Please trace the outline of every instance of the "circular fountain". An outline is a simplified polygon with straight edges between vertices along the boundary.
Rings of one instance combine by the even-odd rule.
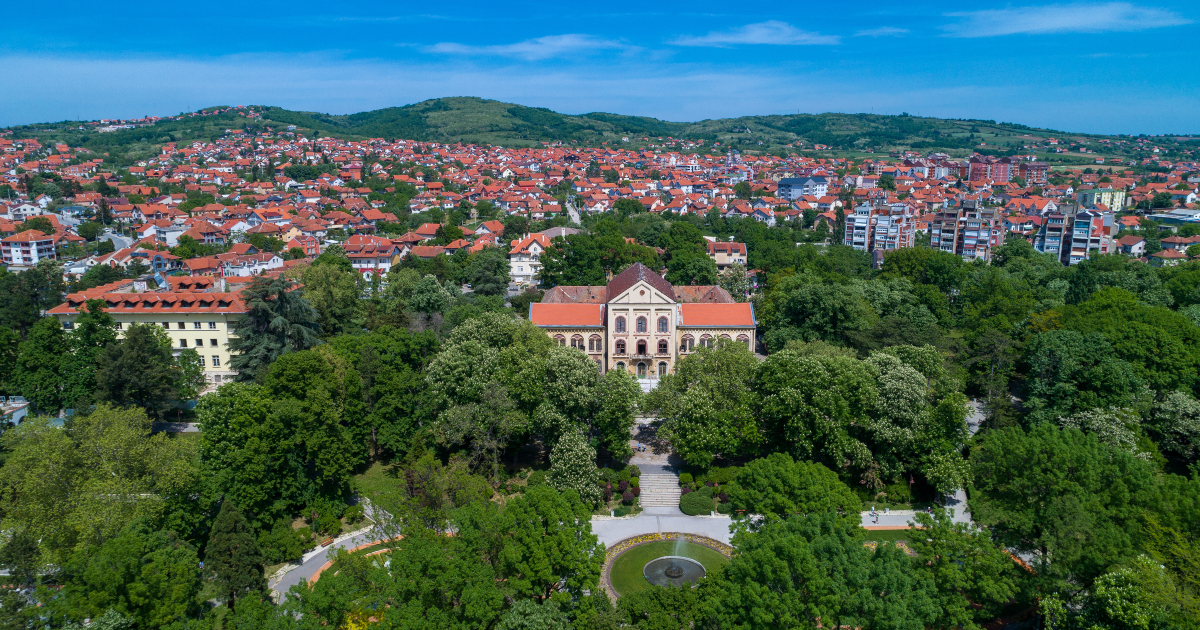
[[[706,575],[705,569],[700,563],[690,558],[679,556],[663,556],[650,561],[644,566],[643,575],[650,583],[659,586],[681,586],[686,583],[693,584]]]

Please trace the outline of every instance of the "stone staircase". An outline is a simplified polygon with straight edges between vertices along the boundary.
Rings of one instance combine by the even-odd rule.
[[[656,507],[678,507],[681,493],[677,475],[671,474],[643,474],[639,479],[641,490],[639,502],[643,508]]]

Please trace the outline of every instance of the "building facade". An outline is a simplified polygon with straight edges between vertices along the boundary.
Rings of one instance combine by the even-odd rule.
[[[27,230],[0,240],[0,257],[5,265],[20,266],[35,266],[40,260],[47,259],[55,260],[56,256],[53,235],[49,235],[37,230]]]
[[[1124,209],[1126,196],[1126,191],[1122,188],[1102,187],[1080,189],[1077,193],[1077,200],[1082,207],[1093,207],[1099,204],[1103,205],[1113,212],[1118,212]]]
[[[977,259],[990,261],[995,248],[1003,244],[1004,230],[998,209],[980,207],[977,201],[969,200],[962,207],[945,209],[936,214],[931,226],[931,248],[960,255],[966,261]]]
[[[724,271],[733,264],[739,264],[745,266],[747,263],[747,252],[745,243],[727,242],[718,242],[706,241],[708,255],[716,264],[718,271]]]
[[[512,241],[508,257],[510,265],[510,283],[517,285],[536,285],[539,281],[541,266],[540,258],[550,243],[550,238],[542,234],[531,234],[521,239]]]
[[[131,280],[123,280],[78,293],[69,294],[64,303],[48,311],[67,329],[73,328],[75,319],[84,311],[88,300],[99,299],[105,301],[105,312],[115,320],[119,337],[133,324],[148,324],[162,327],[171,339],[175,355],[186,349],[195,350],[199,355],[207,383],[215,385],[231,381],[236,373],[230,367],[229,339],[236,321],[246,310],[239,293],[218,291],[211,277],[171,277],[169,286],[162,289],[147,289],[143,283]]]
[[[853,213],[846,214],[845,223],[844,243],[858,250],[870,252],[891,250],[911,247],[915,244],[916,226],[919,214],[915,208],[904,203],[898,203],[878,206],[863,204],[855,207]]]
[[[793,201],[803,196],[810,195],[821,197],[828,194],[828,179],[823,176],[814,176],[799,178],[784,178],[778,181],[777,197]]]
[[[677,361],[703,347],[716,345],[721,340],[743,344],[752,352],[756,344],[756,322],[751,304],[735,302],[726,290],[713,286],[676,287],[640,263],[635,263],[602,287],[557,287],[547,292],[542,301],[531,305],[529,319],[560,345],[578,348],[590,357],[602,372],[614,369],[626,370],[640,379],[657,379],[671,373]]]

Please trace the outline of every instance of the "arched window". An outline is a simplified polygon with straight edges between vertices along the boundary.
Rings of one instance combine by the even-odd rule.
[[[637,377],[643,379],[647,377],[647,364],[644,362],[639,362],[637,365]]]
[[[665,333],[669,331],[669,322],[667,317],[660,317],[658,320],[658,332]]]
[[[727,340],[731,340],[731,338],[729,334],[722,334],[721,337],[721,339]]]
[[[615,369],[624,371],[625,369],[626,371],[626,365],[622,362],[617,362],[615,368]]]
[[[682,352],[691,352],[694,348],[694,338],[690,335],[686,335],[681,339],[680,350]]]
[[[584,348],[584,338],[580,335],[574,335],[571,340],[571,345],[573,348],[577,348],[581,350]]]
[[[664,339],[658,341],[657,348],[657,353],[661,355],[669,353],[669,342]]]
[[[617,317],[615,321],[615,332],[626,332],[626,321],[624,317]]]
[[[615,354],[620,355],[626,354],[626,344],[625,340],[617,340],[615,344]]]
[[[701,337],[700,342],[700,346],[703,348],[709,348],[713,347],[713,339],[708,335],[706,334]]]
[[[594,335],[589,338],[589,352],[600,352],[602,349],[602,338],[596,335]]]
[[[647,319],[644,317],[638,317],[636,321],[636,332],[647,332]]]
[[[739,335],[737,338],[737,342],[746,345],[752,352],[754,348],[750,345],[750,341],[748,335]]]
[[[561,335],[556,335],[554,338],[555,343],[560,346],[565,346],[565,337]]]
[[[661,378],[667,375],[668,366],[666,362],[659,362],[658,367],[658,376]]]
[[[639,340],[637,343],[637,353],[639,356],[643,356],[647,354],[647,344],[645,340]]]

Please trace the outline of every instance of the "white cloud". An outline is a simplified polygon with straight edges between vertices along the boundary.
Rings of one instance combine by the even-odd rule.
[[[540,37],[512,44],[476,46],[449,42],[444,42],[433,45],[428,50],[435,53],[477,56],[497,56],[523,59],[529,61],[541,60],[601,49],[626,49],[631,48],[624,44],[583,34],[567,34]]]
[[[905,34],[909,32],[908,29],[893,27],[880,27],[878,28],[856,31],[855,36],[869,36],[873,37],[899,35]]]
[[[1125,2],[1111,2],[1102,4],[1080,3],[954,13],[947,14],[948,17],[963,18],[959,22],[944,26],[948,35],[958,37],[986,37],[1019,34],[1044,34],[1073,32],[1090,33],[1121,31],[1132,31],[1187,24],[1191,21],[1169,10],[1138,6]]]
[[[749,25],[727,31],[714,31],[702,36],[680,36],[669,43],[681,46],[727,47],[740,44],[781,45],[824,45],[840,43],[840,37],[803,31],[785,22],[773,20]]]

